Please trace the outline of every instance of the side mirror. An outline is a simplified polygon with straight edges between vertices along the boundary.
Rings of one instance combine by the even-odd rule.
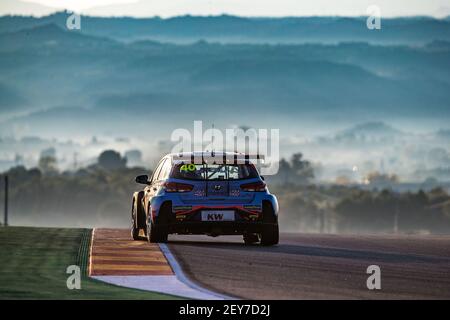
[[[264,181],[265,180],[264,176],[260,176],[260,178]]]
[[[136,183],[149,185],[151,183],[148,180],[148,175],[140,175],[135,178]]]

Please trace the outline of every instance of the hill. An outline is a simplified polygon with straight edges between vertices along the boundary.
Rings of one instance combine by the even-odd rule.
[[[187,15],[164,19],[158,17],[137,19],[124,17],[118,18],[108,18],[89,16],[82,16],[82,32],[90,35],[105,36],[126,41],[133,41],[141,39],[150,39],[162,41],[182,43],[190,43],[202,40],[226,43],[336,43],[346,41],[361,41],[380,44],[422,44],[434,40],[450,40],[450,21],[446,19],[436,19],[428,17],[416,17],[383,19],[381,31],[367,30],[365,17],[297,17],[275,18],[251,18],[226,15],[212,16],[193,16]],[[5,16],[0,18],[0,28],[3,32],[21,29],[43,24],[54,23],[65,28],[67,13],[59,12],[42,18]]]

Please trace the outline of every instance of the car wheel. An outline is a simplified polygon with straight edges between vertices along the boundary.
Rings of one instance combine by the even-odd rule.
[[[263,224],[261,232],[261,245],[268,246],[275,245],[279,243],[279,228],[277,218],[270,203],[264,202],[263,205]]]
[[[259,236],[258,234],[252,233],[247,233],[243,235],[243,240],[246,245],[249,245],[254,244],[260,241]]]
[[[157,239],[157,231],[155,228],[154,224],[150,221],[149,222],[148,220],[146,229],[147,231],[147,239],[149,243],[154,243],[158,242]]]
[[[163,243],[167,242],[168,238],[168,219],[169,215],[168,208],[171,212],[170,204],[163,204],[160,209],[159,214],[157,221],[151,221],[151,219],[148,219],[147,224],[147,238],[150,243]]]
[[[150,221],[147,226],[147,236],[148,242],[153,243],[163,243],[167,242],[168,238],[168,235],[166,231],[165,233],[162,227],[161,229],[161,226],[156,225]]]
[[[133,203],[131,219],[131,236],[133,240],[140,240],[139,234],[139,230],[141,230],[135,226],[137,226],[136,219],[136,211],[134,203]]]
[[[278,224],[276,224],[272,225],[270,224],[268,225],[263,226],[261,236],[261,245],[266,246],[270,246],[275,245],[279,243],[279,229]]]

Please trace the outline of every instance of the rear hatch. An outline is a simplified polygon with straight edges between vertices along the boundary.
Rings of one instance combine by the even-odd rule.
[[[204,203],[206,201],[216,201],[220,204],[235,204],[252,202],[254,194],[245,192],[241,192],[240,186],[243,182],[253,178],[258,178],[259,176],[254,166],[247,164],[226,165],[208,164],[181,164],[174,166],[171,175],[172,178],[179,179],[194,186],[192,192],[184,194],[180,194],[181,199],[188,204]]]
[[[229,186],[229,182],[227,181],[222,181],[219,180],[215,181],[207,181],[206,184],[206,197],[213,198],[215,198],[220,197],[218,198],[228,197],[230,194]]]

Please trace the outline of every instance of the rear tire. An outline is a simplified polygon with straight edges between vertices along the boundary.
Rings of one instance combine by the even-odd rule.
[[[266,246],[270,246],[275,245],[279,243],[279,229],[278,224],[270,225],[271,224],[263,226],[262,234],[261,235],[261,245]]]
[[[142,200],[144,196],[144,191],[139,191],[141,192],[136,192],[133,196],[132,210],[131,217],[131,237],[135,240],[143,240],[139,235],[140,230],[143,229],[145,230],[146,226],[145,217],[145,213],[144,209],[142,205]]]
[[[140,230],[137,226],[136,217],[136,207],[134,203],[133,203],[131,219],[131,236],[133,240],[140,240],[139,233]]]
[[[147,236],[148,242],[153,243],[163,243],[167,242],[168,238],[168,233],[164,231],[162,227],[156,225],[151,222],[150,221],[147,227]]]
[[[267,202],[263,202],[263,224],[261,232],[261,245],[266,246],[270,246],[275,245],[279,243],[279,229],[277,216],[275,214],[271,204]]]
[[[136,241],[139,240],[140,240],[139,231],[140,230],[133,227],[131,229],[131,235],[132,239]]]
[[[153,243],[164,243],[168,241],[168,230],[169,216],[171,212],[171,207],[170,203],[164,203],[161,207],[156,221],[151,221],[151,219],[148,219],[147,224],[147,236],[148,242]]]

